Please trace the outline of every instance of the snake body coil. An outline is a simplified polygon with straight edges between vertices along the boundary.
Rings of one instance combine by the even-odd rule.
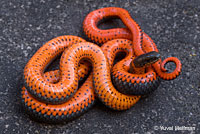
[[[26,109],[34,115],[39,118],[46,121],[50,121],[57,122],[72,118],[82,113],[90,107],[91,107],[94,102],[94,89],[96,93],[101,100],[105,104],[112,109],[121,110],[129,109],[133,105],[139,100],[140,96],[125,95],[117,91],[112,84],[111,79],[110,72],[110,68],[114,61],[112,58],[108,63],[106,56],[105,58],[103,51],[97,46],[91,43],[84,42],[82,43],[78,43],[75,45],[69,46],[63,53],[61,57],[60,66],[61,76],[61,80],[63,79],[62,76],[66,78],[64,82],[69,84],[75,82],[75,87],[72,89],[76,90],[78,86],[78,80],[76,81],[73,76],[78,74],[78,68],[77,66],[81,59],[88,59],[93,65],[93,79],[91,73],[86,81],[70,100],[64,103],[55,105],[49,104],[49,100],[53,100],[53,96],[50,96],[50,99],[45,99],[48,101],[46,102],[39,101],[35,98],[39,97],[34,94],[31,95],[24,87],[22,92],[23,96],[23,101],[24,99]],[[48,75],[51,76],[56,71],[48,72],[42,77],[42,73],[40,74],[42,78],[38,79],[37,77],[31,76],[34,75],[30,72],[34,71],[28,67],[25,67],[25,79],[33,78],[33,80],[28,80],[33,82],[32,88],[37,82],[35,82],[34,77],[38,82],[38,84],[42,81],[41,79],[43,78],[46,86],[51,86],[55,88],[55,84],[53,84],[53,77],[47,82],[44,78]],[[118,43],[118,44],[122,51],[126,51],[129,52],[125,60],[129,60],[132,56],[132,49],[129,50],[131,42],[126,40],[114,40],[110,42],[120,42],[122,44]],[[44,49],[48,45],[49,47],[49,42],[43,46]],[[117,49],[110,49],[116,53],[118,52]],[[63,90],[58,93],[61,94],[66,94]],[[104,45],[105,47],[110,46],[109,43]],[[63,37],[58,38],[51,40],[53,41]],[[57,44],[58,46],[55,45],[56,48],[61,44]],[[42,65],[47,65],[47,63],[43,63]],[[94,88],[92,84],[92,79],[94,84]],[[45,86],[43,86],[43,91],[45,90]],[[65,76],[61,74],[65,72]],[[73,94],[73,91],[70,90],[69,91]],[[34,59],[36,54],[32,58]],[[78,79],[78,75],[75,78]],[[54,82],[58,82],[55,79]],[[76,37],[70,37],[73,38],[78,38]],[[53,51],[57,51],[56,49]],[[29,63],[26,65],[30,65]],[[51,103],[55,103],[54,101]],[[67,36],[64,37],[67,38]]]
[[[92,40],[99,43],[104,43],[110,40],[117,39],[119,38],[132,40],[134,45],[133,44],[133,49],[136,56],[137,56],[153,51],[159,52],[155,44],[151,38],[145,33],[141,30],[140,26],[133,20],[127,10],[121,8],[113,7],[107,7],[109,8],[104,8],[96,10],[88,14],[85,19],[83,23],[83,28],[87,36]],[[174,79],[178,76],[181,71],[181,65],[180,61],[176,58],[174,57],[170,57],[161,62],[161,58],[159,61],[152,65],[154,69],[154,70],[158,75],[160,77],[163,79],[168,80]],[[128,27],[126,28],[116,28],[112,29],[104,30],[99,29],[97,26],[100,21],[105,18],[109,18],[110,17],[117,17],[121,19],[123,23]],[[173,62],[177,65],[173,72],[169,73],[165,71],[167,71],[164,67],[167,62]]]

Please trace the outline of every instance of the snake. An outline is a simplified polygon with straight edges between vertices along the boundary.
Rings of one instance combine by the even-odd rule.
[[[125,110],[130,108],[140,99],[140,95],[148,93],[159,85],[159,82],[157,74],[164,79],[173,79],[180,74],[181,65],[179,60],[174,57],[169,58],[161,63],[159,54],[155,44],[153,42],[147,35],[139,30],[139,34],[134,32],[135,28],[140,26],[138,24],[133,27],[131,32],[127,29],[120,28],[107,30],[101,30],[97,28],[97,22],[105,17],[109,17],[114,15],[109,10],[115,10],[115,6],[110,8],[105,8],[91,12],[86,18],[83,23],[83,27],[86,34],[92,40],[104,44],[101,48],[93,43],[88,42],[79,37],[70,35],[57,37],[46,43],[36,52],[26,65],[24,69],[24,86],[22,89],[22,100],[25,107],[28,112],[35,117],[46,122],[58,122],[67,121],[80,115],[89,109],[94,104],[96,96],[107,106],[115,110]],[[61,53],[60,68],[61,69],[44,73],[47,66]],[[119,87],[124,84],[127,88],[137,85],[139,87],[146,86],[145,90],[141,91],[137,90],[130,94],[129,93],[117,90],[115,87]],[[175,70],[171,73],[166,73],[164,66],[169,61],[175,62],[177,66]],[[115,56],[121,51],[126,53],[126,57],[113,67]],[[87,60],[92,64],[93,70],[90,74],[89,72],[89,65],[85,64],[85,61],[81,63],[82,60]],[[90,75],[78,90],[79,81],[87,75]],[[142,54],[135,51],[138,45],[144,48]],[[144,40],[137,43],[138,40],[141,35],[145,35]],[[125,9],[118,8],[125,12],[122,16],[129,15]],[[163,73],[154,72],[157,68]],[[119,84],[117,85],[113,86],[112,81]],[[134,73],[139,73],[136,78]],[[109,32],[106,35],[102,32]],[[134,35],[134,39],[132,39],[132,34]],[[114,68],[112,72],[111,74],[111,68]],[[96,34],[100,32],[100,36]],[[170,74],[169,78],[166,74]],[[127,36],[123,37],[125,33]],[[147,93],[148,87],[150,89]],[[129,73],[128,70],[132,70]]]

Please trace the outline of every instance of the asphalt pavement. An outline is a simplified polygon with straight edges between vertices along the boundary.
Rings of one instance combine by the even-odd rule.
[[[200,133],[200,46],[200,1],[198,0],[111,0],[99,1],[101,0],[85,0],[81,1],[77,0],[20,0],[16,1],[10,0],[1,0],[0,3],[0,134],[6,133],[7,134],[15,133],[26,134],[38,133],[45,134],[63,134],[67,133],[78,134],[88,134],[92,133],[101,134],[134,134],[175,133],[196,134]],[[20,93],[23,81],[23,69],[28,61],[37,50],[46,42],[58,36],[65,35],[75,35],[87,39],[83,32],[82,23],[86,15],[93,10],[110,6],[115,6],[127,9],[136,22],[141,26],[142,30],[148,34],[155,42],[161,54],[163,59],[167,57],[174,56],[180,59],[182,63],[182,73],[177,79],[169,81],[163,81],[159,87],[154,93],[147,97],[142,99],[135,105],[130,110],[118,112],[109,109],[99,102],[86,113],[74,120],[63,124],[49,124],[39,123],[29,118],[22,107]],[[107,28],[123,26],[119,20],[111,20],[100,26],[102,28]],[[175,126],[182,127],[181,130],[175,130]],[[166,128],[173,130],[164,130]],[[171,64],[168,64],[169,69]],[[191,128],[194,130],[187,130]]]

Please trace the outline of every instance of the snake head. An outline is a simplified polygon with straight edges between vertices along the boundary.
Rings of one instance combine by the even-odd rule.
[[[155,51],[153,51],[137,56],[133,61],[134,66],[137,67],[137,68],[146,66],[154,63],[158,61],[161,57],[159,53]]]

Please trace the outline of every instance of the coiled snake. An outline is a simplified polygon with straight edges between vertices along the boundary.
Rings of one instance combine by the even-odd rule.
[[[167,58],[162,62],[155,44],[147,34],[143,33],[138,24],[132,19],[127,11],[121,8],[111,7],[109,8],[104,8],[91,12],[85,19],[83,23],[83,29],[87,36],[93,41],[104,44],[101,48],[95,44],[87,42],[82,38],[74,36],[60,36],[44,44],[32,57],[24,68],[24,79],[25,87],[22,88],[22,99],[27,110],[32,115],[46,122],[57,122],[66,121],[81,114],[88,109],[94,104],[96,95],[106,106],[116,110],[124,110],[128,109],[136,103],[140,99],[141,95],[149,94],[157,88],[160,82],[159,77],[169,80],[177,77],[181,70],[181,63],[177,58],[173,57]],[[106,30],[102,30],[97,27],[98,22],[104,18],[114,16],[120,18],[127,27],[128,28],[118,28]],[[45,69],[55,57],[61,54],[60,69],[44,73]],[[169,74],[163,66],[170,61],[174,62],[176,65],[176,69]],[[113,67],[114,60],[118,52],[126,52],[126,57],[115,65]],[[79,80],[84,78],[89,75],[83,85],[78,89]],[[91,63],[93,68],[91,73],[89,73],[90,64],[82,60],[86,60]],[[116,83],[113,86],[112,82]]]

